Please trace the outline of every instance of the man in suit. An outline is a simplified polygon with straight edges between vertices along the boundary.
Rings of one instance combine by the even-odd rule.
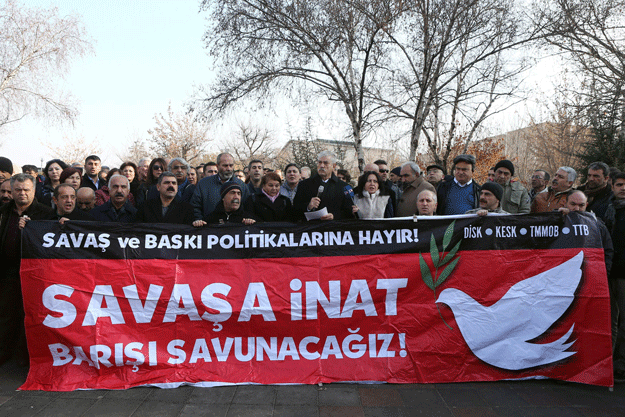
[[[191,225],[194,219],[193,208],[189,203],[177,200],[176,197],[178,190],[178,182],[177,178],[173,172],[165,171],[159,177],[156,186],[159,196],[158,198],[147,200],[138,212],[134,221],[144,223],[171,223]]]

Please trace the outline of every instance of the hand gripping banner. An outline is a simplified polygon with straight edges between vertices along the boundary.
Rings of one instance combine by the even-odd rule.
[[[411,220],[323,222],[298,225],[266,224],[196,228],[172,225],[133,225],[81,222],[29,222],[23,233],[22,284],[31,367],[24,389],[53,390],[96,389],[120,389],[143,385],[174,387],[184,384],[206,386],[234,383],[307,383],[346,381],[376,381],[398,383],[436,383],[545,377],[606,386],[613,386],[609,297],[601,238],[595,218],[588,215],[551,213],[538,215],[437,218],[415,222]]]

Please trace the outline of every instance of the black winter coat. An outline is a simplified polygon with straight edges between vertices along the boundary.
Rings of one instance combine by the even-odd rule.
[[[291,202],[289,198],[283,195],[279,195],[273,203],[262,191],[253,195],[248,198],[245,205],[245,210],[255,216],[258,221],[267,222],[295,222],[296,220]]]

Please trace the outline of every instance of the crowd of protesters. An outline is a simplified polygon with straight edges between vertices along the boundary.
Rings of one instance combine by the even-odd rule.
[[[82,163],[67,163],[59,159],[48,160],[41,175],[35,165],[24,165],[18,175],[9,158],[0,157],[0,250],[3,266],[0,276],[0,366],[13,355],[26,366],[28,358],[23,329],[23,311],[19,278],[21,230],[28,220],[89,221],[187,224],[196,227],[219,223],[296,222],[308,220],[375,219],[398,217],[473,214],[481,216],[548,212],[593,211],[602,235],[612,306],[612,321],[615,377],[625,380],[625,320],[619,312],[625,312],[625,174],[597,161],[588,167],[587,183],[575,189],[577,172],[571,167],[560,167],[554,174],[538,168],[529,179],[531,189],[526,189],[516,177],[514,163],[503,159],[489,170],[488,181],[481,185],[473,180],[477,160],[471,155],[460,155],[454,158],[450,176],[440,165],[432,164],[423,172],[417,163],[408,162],[391,169],[383,159],[367,164],[353,186],[350,172],[338,168],[336,155],[324,150],[317,157],[316,171],[290,163],[283,170],[266,168],[262,160],[253,160],[242,170],[235,170],[235,159],[228,153],[218,154],[216,161],[194,167],[182,158],[158,158],[124,162],[117,169],[103,166],[98,156],[91,155]]]

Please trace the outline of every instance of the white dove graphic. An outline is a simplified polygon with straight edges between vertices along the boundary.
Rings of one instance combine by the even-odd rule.
[[[543,334],[561,317],[571,304],[582,276],[581,267],[584,253],[581,252],[569,260],[551,269],[519,282],[511,287],[505,295],[491,307],[484,307],[462,291],[452,288],[448,288],[442,291],[437,301],[448,305],[453,312],[462,335],[472,352],[483,361],[495,367],[510,370],[520,370],[553,363],[566,358],[577,352],[565,352],[575,341],[567,343],[574,326],[561,338],[551,343],[541,344],[527,342]]]

